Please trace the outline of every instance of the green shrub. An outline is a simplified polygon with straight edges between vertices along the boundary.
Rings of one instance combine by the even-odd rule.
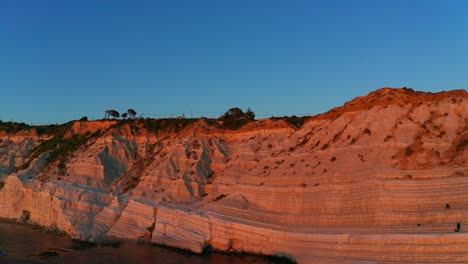
[[[283,120],[291,124],[297,128],[301,127],[305,122],[308,118],[307,116],[298,117],[294,115],[292,116],[274,117],[269,118],[272,120]]]
[[[371,135],[371,130],[369,128],[365,128],[363,132],[364,134]]]
[[[29,158],[20,169],[26,169],[34,159],[47,152],[50,152],[50,155],[47,161],[47,163],[58,161],[60,161],[59,165],[59,169],[63,174],[63,169],[66,168],[65,163],[66,159],[68,158],[69,154],[77,150],[81,146],[85,145],[89,139],[94,138],[99,136],[101,132],[99,130],[92,134],[88,131],[85,135],[76,134],[69,138],[65,138],[65,134],[70,129],[73,122],[70,122],[63,125],[57,125],[52,128],[52,126],[47,126],[47,130],[42,131],[45,133],[54,133],[51,139],[44,141],[39,145],[33,149]]]
[[[465,139],[463,140],[458,144],[456,148],[457,152],[460,152],[464,150],[468,145],[468,139]]]
[[[149,131],[152,132],[156,133],[161,132],[174,132],[176,133],[180,131],[191,124],[197,121],[199,119],[180,118],[182,119],[144,119],[143,124],[144,128]]]
[[[27,129],[28,129],[32,126],[30,126],[24,123],[8,122],[2,122],[0,119],[0,131],[5,131],[6,133],[10,133],[15,134],[22,130]]]
[[[61,126],[63,126],[64,125],[45,125],[41,126],[37,126],[33,127],[35,128],[38,135],[54,135],[56,132],[58,128],[59,130]]]
[[[225,194],[221,194],[217,196],[213,201],[218,201],[226,197],[226,195]]]
[[[413,154],[414,152],[412,148],[408,146],[405,150],[406,157],[407,156],[409,156]]]
[[[222,124],[221,127],[223,129],[233,130],[237,130],[241,128],[250,122],[249,120],[245,119],[224,119]]]

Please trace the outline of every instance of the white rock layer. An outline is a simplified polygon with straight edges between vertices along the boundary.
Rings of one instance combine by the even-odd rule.
[[[298,129],[284,121],[260,120],[235,131],[217,129],[202,119],[178,132],[149,132],[137,122],[119,126],[113,121],[75,123],[67,136],[77,134],[102,133],[71,154],[66,163],[66,174],[61,176],[53,165],[41,165],[47,156],[41,156],[26,170],[12,171],[24,163],[40,140],[34,135],[15,136],[2,134],[0,145],[0,169],[9,176],[0,176],[0,217],[19,218],[25,210],[30,212],[30,220],[45,226],[56,226],[76,238],[98,240],[105,236],[140,239],[201,252],[208,246],[221,250],[232,250],[285,256],[302,263],[356,263],[369,261],[408,262],[468,262],[468,233],[464,231],[468,223],[468,152],[466,145],[468,138],[468,97],[466,92],[433,96],[407,94],[405,90],[383,89],[353,101],[324,115],[311,119]],[[454,232],[457,222],[461,224],[461,232]]]

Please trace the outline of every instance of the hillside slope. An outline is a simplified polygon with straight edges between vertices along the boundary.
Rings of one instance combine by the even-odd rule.
[[[417,262],[468,262],[468,235],[464,227],[468,226],[468,92],[461,90],[433,94],[404,89],[383,88],[321,115],[308,118],[300,128],[284,120],[264,119],[249,123],[238,130],[226,130],[219,121],[207,120],[147,120],[71,122],[43,135],[33,128],[13,133],[0,132],[0,217],[19,218],[29,214],[29,219],[42,225],[56,227],[79,239],[98,240],[106,236],[146,240],[199,252],[208,246],[221,250],[232,250],[286,256],[302,263],[358,263],[362,261]],[[461,223],[461,232],[453,232],[457,222]]]

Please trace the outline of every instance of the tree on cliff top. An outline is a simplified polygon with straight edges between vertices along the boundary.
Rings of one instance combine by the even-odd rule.
[[[248,107],[246,112],[245,113],[245,118],[248,120],[255,120],[255,113],[250,109],[252,108]]]
[[[109,117],[110,116],[111,116],[115,118],[119,118],[120,116],[119,112],[115,110],[106,110],[105,113],[105,117],[103,118],[108,119]]]
[[[127,112],[130,118],[135,118],[135,117],[137,113],[134,109],[128,109]]]
[[[236,107],[232,108],[230,108],[224,115],[220,117],[221,120],[234,119],[239,119],[254,120],[255,118],[255,114],[249,107],[245,113],[240,108]]]
[[[244,116],[244,112],[239,108],[237,107],[233,107],[235,108],[231,108],[224,114],[223,118],[226,119],[231,119],[231,118],[235,119],[239,119],[239,118]]]

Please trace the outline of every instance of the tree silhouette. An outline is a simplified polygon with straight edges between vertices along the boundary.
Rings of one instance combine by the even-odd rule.
[[[221,118],[222,119],[239,119],[239,118],[244,116],[244,113],[240,108],[236,107],[228,110]]]
[[[114,110],[106,110],[105,113],[105,117],[103,118],[108,119],[109,117],[110,116],[111,116],[115,118],[119,118],[120,115],[118,111]]]
[[[124,113],[120,116],[125,119],[126,117],[127,119],[128,114],[126,113]]]
[[[248,120],[255,120],[255,113],[249,108],[251,107],[248,107],[246,112],[245,113],[245,118]]]
[[[128,115],[132,118],[135,118],[136,114],[137,114],[135,110],[133,109],[128,109],[127,111]]]
[[[255,120],[255,114],[249,107],[245,113],[239,108],[237,107],[233,107],[235,108],[230,108],[224,115],[219,118],[220,120],[233,119],[238,119]]]

